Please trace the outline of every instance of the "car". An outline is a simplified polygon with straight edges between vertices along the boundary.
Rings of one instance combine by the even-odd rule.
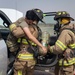
[[[10,33],[9,28],[9,26],[12,22],[4,12],[0,10],[0,47],[1,45],[0,50],[0,75],[12,75],[12,71],[11,73],[12,68],[12,62],[14,58],[14,57],[8,48],[6,44],[6,40],[9,33]],[[48,55],[46,55],[40,59],[36,59],[38,60],[36,66],[35,65],[35,70],[34,75],[37,74],[36,72],[38,72],[39,75],[43,75],[47,74],[50,75],[51,73],[50,72],[54,70],[54,67],[57,62],[58,56],[54,54],[48,53],[46,54]],[[39,23],[38,25],[42,31],[43,33],[44,31],[44,30],[48,32],[49,32],[50,36],[50,40],[49,44],[52,45],[54,45],[57,38],[57,34],[55,34],[54,26],[56,23],[55,19],[54,21],[54,17],[56,13],[57,12],[48,12],[44,13],[44,19],[43,19],[46,24],[44,24],[40,22]],[[9,64],[8,63],[8,58],[9,60],[10,61],[11,65]]]

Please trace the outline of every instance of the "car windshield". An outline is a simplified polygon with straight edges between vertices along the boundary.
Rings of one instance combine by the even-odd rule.
[[[45,16],[43,20],[46,24],[39,22],[38,26],[40,27],[42,31],[46,31],[50,33],[51,36],[55,35],[54,34],[54,24],[56,24],[56,21],[54,20],[54,16]]]

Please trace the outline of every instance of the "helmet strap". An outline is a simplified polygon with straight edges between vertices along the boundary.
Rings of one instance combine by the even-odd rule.
[[[58,19],[57,22],[54,26],[54,30],[58,33],[61,27],[60,21]]]

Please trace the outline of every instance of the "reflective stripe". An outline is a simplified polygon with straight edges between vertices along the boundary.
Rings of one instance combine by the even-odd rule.
[[[63,51],[67,48],[61,41],[57,40],[56,44],[60,47]]]
[[[62,66],[62,61],[64,66],[68,66],[74,64],[75,64],[75,58],[71,58],[73,59],[68,60],[68,63],[65,59],[64,62],[61,58],[59,61],[59,66]]]
[[[10,31],[12,31],[15,26],[16,28],[16,24],[11,24],[9,27]]]
[[[18,75],[22,75],[22,71],[20,69],[18,72]]]
[[[18,57],[20,59],[34,59],[33,54],[19,54]]]
[[[28,44],[27,40],[24,38],[22,40],[23,45],[24,44]],[[29,40],[29,41],[31,44],[32,45],[36,46],[36,44]],[[21,38],[19,38],[17,42],[20,43],[21,42]]]
[[[69,47],[71,48],[75,48],[75,44],[70,44]]]

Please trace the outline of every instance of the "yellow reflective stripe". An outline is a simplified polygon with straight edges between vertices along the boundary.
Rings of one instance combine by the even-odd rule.
[[[75,44],[70,44],[69,47],[71,48],[75,48]]]
[[[29,43],[25,40],[27,39],[22,39],[22,42],[26,43],[27,44]],[[17,42],[20,43],[21,42],[21,38],[19,38]]]
[[[18,75],[22,75],[22,71],[20,69],[18,72]]]
[[[20,43],[21,42],[21,38],[18,38],[17,42]]]
[[[68,62],[65,60],[63,61],[64,65],[63,63],[64,66],[68,66],[74,64],[75,64],[75,58],[68,60]],[[61,60],[60,58],[59,65],[60,66],[62,66],[62,58]]]
[[[11,24],[9,27],[10,31],[12,31],[15,26],[16,28],[16,24]]]
[[[33,54],[19,54],[18,57],[20,59],[34,59]]]
[[[24,44],[28,44],[27,40],[25,38],[23,39],[22,40],[23,45]],[[29,40],[29,41],[31,44],[32,45],[36,46],[36,44]],[[17,42],[20,43],[21,42],[21,38],[19,38]]]
[[[31,44],[35,46],[38,46],[36,44],[32,42]]]
[[[57,40],[56,44],[60,47],[63,51],[67,48],[61,41]]]

